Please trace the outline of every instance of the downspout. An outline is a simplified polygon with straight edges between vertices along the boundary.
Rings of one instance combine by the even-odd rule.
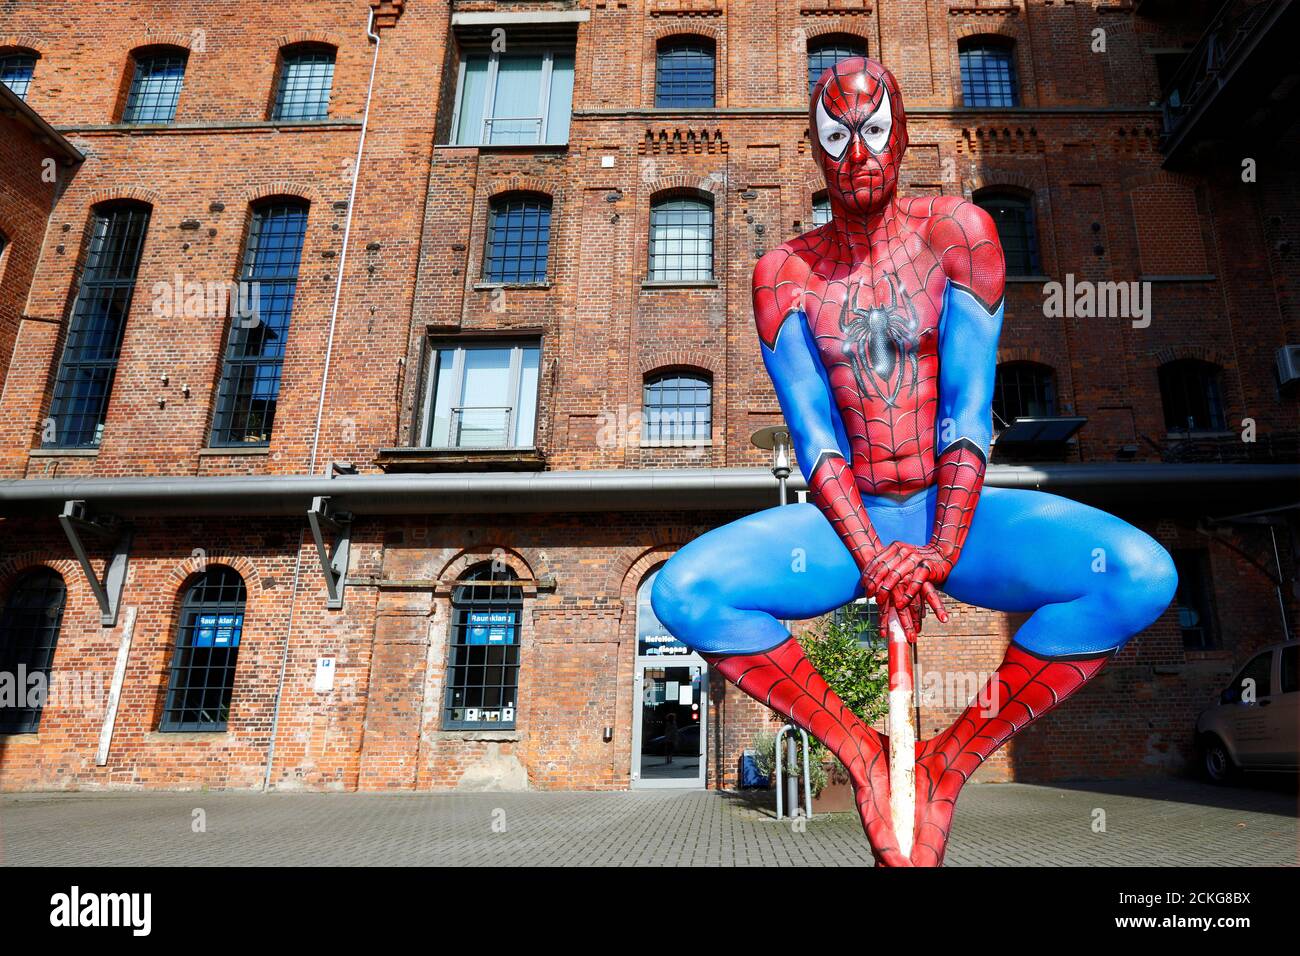
[[[374,29],[375,11],[373,5],[369,12],[366,35],[374,44],[374,48],[361,129],[350,189],[348,205],[330,321],[308,473],[315,474],[315,470],[339,307],[355,206],[355,202],[370,112],[380,45],[380,36]],[[287,664],[294,625],[294,614],[298,597],[306,529],[301,527],[291,587],[291,600],[282,656],[273,708],[271,728],[263,784],[263,793],[270,790],[283,689],[287,672]]]

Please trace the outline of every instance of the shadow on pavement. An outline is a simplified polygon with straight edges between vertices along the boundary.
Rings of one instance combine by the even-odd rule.
[[[1300,775],[1292,773],[1258,773],[1245,775],[1231,785],[1216,785],[1190,778],[1056,781],[1040,785],[1068,791],[1096,793],[1275,815],[1293,818],[1300,817]],[[1041,786],[1036,784],[1022,784],[1026,786]]]

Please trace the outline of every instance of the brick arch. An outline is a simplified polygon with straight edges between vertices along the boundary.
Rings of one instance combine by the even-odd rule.
[[[252,204],[268,198],[284,196],[305,200],[310,203],[321,202],[322,198],[317,188],[310,184],[291,181],[274,181],[248,187],[241,191],[239,199],[246,204]]]
[[[193,35],[178,32],[145,30],[145,32],[136,35],[131,41],[128,48],[132,52],[146,47],[164,46],[177,47],[188,51],[192,50],[193,40]]]
[[[964,182],[963,187],[967,194],[972,196],[980,190],[1006,188],[1023,191],[1035,197],[1046,185],[1039,182],[1037,178],[1020,171],[985,170]]]
[[[489,202],[503,195],[511,193],[532,193],[545,195],[558,202],[563,189],[556,181],[534,176],[511,176],[507,178],[496,178],[490,179],[484,191]]]
[[[990,36],[1017,41],[1021,40],[1023,32],[1017,20],[1015,27],[1009,23],[995,22],[967,23],[957,26],[953,33],[953,37],[955,41],[981,36]]]
[[[167,586],[180,600],[183,596],[181,592],[188,580],[194,575],[202,572],[214,565],[223,565],[233,568],[244,580],[246,591],[250,597],[263,591],[263,587],[259,571],[255,565],[244,556],[218,550],[198,556],[193,555],[175,564],[167,574]]]
[[[31,53],[38,59],[43,58],[40,49],[40,39],[32,34],[9,34],[0,36],[0,52],[12,53],[21,51]]]
[[[717,59],[718,49],[721,45],[721,39],[719,31],[711,25],[695,22],[684,22],[676,20],[659,24],[649,33],[656,48],[661,40],[676,36],[688,37],[695,36],[701,37],[711,40],[715,46],[715,60]]]
[[[6,598],[10,589],[19,576],[27,572],[39,568],[49,568],[60,575],[69,593],[73,590],[71,583],[78,580],[81,574],[80,565],[74,559],[59,557],[53,552],[45,549],[33,549],[11,555],[0,562],[0,603]]]
[[[336,35],[328,32],[316,30],[299,30],[291,33],[282,35],[276,38],[275,43],[279,49],[302,44],[320,44],[330,46],[337,50],[341,45],[340,38]]]
[[[710,530],[710,526],[660,525],[653,528],[653,540],[650,546],[637,550],[625,551],[609,562],[604,593],[617,593],[623,598],[625,606],[634,606],[636,591],[647,573],[655,566],[669,559],[684,545]],[[627,603],[630,594],[632,605]]]
[[[660,351],[648,351],[642,358],[641,380],[658,373],[675,369],[691,369],[706,373],[716,380],[718,376],[717,363],[714,357],[705,352],[693,350],[682,350]]]
[[[1197,179],[1184,173],[1168,172],[1163,169],[1135,174],[1121,179],[1121,187],[1127,193],[1148,186],[1158,185],[1165,186],[1180,186],[1195,191],[1199,184]]]
[[[801,26],[806,41],[828,35],[842,35],[855,37],[864,41],[867,45],[867,55],[871,56],[871,47],[872,35],[865,25],[841,19],[835,19],[825,22],[816,23]]]
[[[1041,349],[1034,347],[1015,346],[998,349],[997,360],[998,365],[1023,362],[1041,365],[1051,369],[1055,374],[1057,371],[1056,366],[1044,356]]]
[[[1189,359],[1201,360],[1217,366],[1222,370],[1226,372],[1229,366],[1227,356],[1217,350],[1201,345],[1184,344],[1164,347],[1154,350],[1149,353],[1158,367],[1174,361]]]
[[[650,199],[652,203],[676,194],[683,195],[694,194],[699,198],[712,200],[716,204],[723,194],[723,185],[717,178],[710,176],[699,177],[682,174],[675,174],[657,178],[648,185]]]
[[[107,202],[125,200],[133,200],[143,202],[155,207],[161,203],[162,198],[159,193],[142,185],[131,185],[127,186],[114,186],[101,188],[91,193],[87,200],[87,204],[92,207]]]
[[[483,543],[460,551],[444,564],[441,570],[434,576],[437,580],[448,584],[459,580],[466,570],[473,566],[500,557],[520,579],[536,579],[540,576],[533,568],[539,566],[540,555],[533,549],[517,549]],[[524,555],[526,551],[533,551],[532,562]],[[550,568],[542,567],[543,572],[548,573]]]

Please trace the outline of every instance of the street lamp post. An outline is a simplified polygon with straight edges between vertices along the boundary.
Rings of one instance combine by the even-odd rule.
[[[790,438],[789,429],[784,425],[765,426],[751,435],[751,442],[755,446],[772,452],[772,461],[771,472],[778,481],[779,491],[779,504],[784,505],[788,503],[787,488],[786,482],[792,472]]]

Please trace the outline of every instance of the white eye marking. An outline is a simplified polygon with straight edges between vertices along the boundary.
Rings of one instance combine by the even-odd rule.
[[[890,103],[887,89],[882,88],[882,98],[878,107],[861,127],[864,141],[870,151],[874,154],[879,154],[887,144],[892,126],[892,114],[890,110]]]
[[[817,130],[820,144],[825,152],[833,159],[837,160],[844,154],[851,139],[851,133],[845,125],[832,117],[826,112],[823,99],[819,96],[816,110]]]

